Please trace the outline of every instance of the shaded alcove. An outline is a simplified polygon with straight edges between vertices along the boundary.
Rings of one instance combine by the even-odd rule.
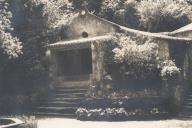
[[[57,73],[60,76],[71,76],[82,75],[91,74],[92,72],[92,58],[91,49],[87,48],[83,48],[85,49],[68,50],[64,51],[57,51],[55,54],[56,57]]]

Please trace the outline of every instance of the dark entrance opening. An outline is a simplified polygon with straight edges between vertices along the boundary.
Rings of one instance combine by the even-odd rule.
[[[63,76],[73,76],[82,75],[91,74],[92,72],[92,55],[91,50],[90,48],[87,48],[83,49],[70,50],[62,51],[57,51],[55,55],[56,55],[57,67],[58,75]]]

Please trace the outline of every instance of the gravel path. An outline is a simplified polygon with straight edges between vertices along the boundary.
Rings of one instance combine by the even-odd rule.
[[[184,120],[169,120],[151,121],[134,121],[116,122],[101,122],[85,121],[81,121],[73,119],[57,118],[48,118],[46,119],[39,119],[38,122],[38,128],[192,128],[192,120],[182,121]]]

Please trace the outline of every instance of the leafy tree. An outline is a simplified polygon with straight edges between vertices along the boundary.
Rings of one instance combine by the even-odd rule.
[[[139,21],[137,16],[135,15],[136,11],[136,6],[138,2],[135,0],[103,0],[102,4],[101,5],[101,10],[99,14],[103,17],[111,21],[118,23],[118,24],[126,26],[132,28],[138,28],[139,24]]]
[[[70,2],[67,0],[56,0],[58,1],[52,0],[50,0],[45,2],[43,1],[41,1],[40,4],[43,4],[42,12],[45,19],[46,17],[46,19],[45,23],[46,22],[48,26],[46,27],[55,28],[53,27],[58,27],[60,25],[65,25],[69,23],[74,15],[75,15],[73,11],[74,11],[74,7],[72,6],[72,2]]]
[[[102,5],[102,1],[104,0],[72,0],[73,7],[76,9],[83,9],[87,8],[88,10],[97,14],[99,13]]]
[[[9,1],[7,0],[1,0],[0,3],[0,60],[1,58],[0,65],[0,86],[2,86],[2,80],[3,80],[2,76],[4,75],[3,72],[6,66],[10,63],[11,59],[14,59],[20,57],[18,56],[22,54],[22,47],[21,43],[17,37],[15,36],[14,35],[14,29],[12,25],[12,14],[10,10]]]
[[[157,1],[151,0],[141,0],[143,1],[139,2],[137,8],[136,6],[137,11],[137,15],[140,17],[140,21],[141,25],[147,29],[149,31],[157,32],[158,31],[169,31],[177,29],[180,27],[185,25],[190,22],[191,18],[191,6],[184,0],[155,0]]]

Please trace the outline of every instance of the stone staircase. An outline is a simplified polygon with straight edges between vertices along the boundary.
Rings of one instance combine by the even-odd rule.
[[[37,109],[35,115],[40,116],[47,117],[45,116],[52,117],[58,117],[58,116],[71,118],[75,117],[75,113],[78,107],[80,107],[80,103],[85,99],[85,95],[87,91],[90,84],[90,81],[68,81],[61,84],[57,85],[56,85],[54,90],[48,97],[46,102],[39,107]]]
[[[188,88],[188,89],[186,93],[186,96],[185,96],[181,111],[179,115],[179,117],[184,118],[192,118],[192,87]]]
[[[90,81],[83,80],[75,81],[70,80],[65,82],[60,82],[60,84],[56,85],[54,91],[51,92],[47,98],[47,101],[37,108],[35,115],[39,117],[61,117],[74,118],[76,117],[75,113],[78,107],[86,107],[87,109],[112,108],[117,108],[122,107],[126,109],[127,111],[131,111],[137,109],[145,110],[150,111],[150,108],[161,106],[163,106],[163,105],[159,103],[162,103],[161,98],[157,96],[144,97],[125,99],[120,98],[120,100],[116,99],[110,99],[112,100],[100,98],[93,99],[85,98],[86,95],[85,95],[88,90],[90,83]],[[162,115],[160,112],[160,116],[168,116],[166,115],[168,114],[163,111],[162,110]],[[137,114],[133,119],[136,117],[137,119]],[[150,119],[150,114],[149,116],[147,115]],[[142,119],[145,117],[141,117]]]

